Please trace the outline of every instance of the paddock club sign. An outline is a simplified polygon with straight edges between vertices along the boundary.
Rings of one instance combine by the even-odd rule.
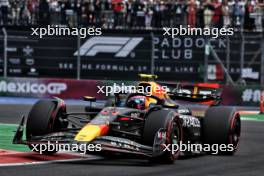
[[[97,78],[119,79],[121,76],[125,79],[136,79],[137,73],[149,73],[151,69],[151,61],[152,53],[155,60],[155,73],[158,74],[161,79],[166,80],[173,80],[194,81],[192,80],[202,81],[203,79],[204,50],[206,43],[205,38],[199,37],[185,37],[171,38],[158,35],[155,35],[153,39],[153,49],[152,45],[150,36],[145,37],[139,37],[125,37],[115,36],[117,37],[110,36],[92,37],[83,41],[79,52],[82,57],[82,77],[88,79],[92,77]],[[208,40],[214,49],[226,51],[226,43],[225,39],[212,39]],[[75,51],[73,55],[77,56],[77,51]]]
[[[174,60],[182,60],[203,59],[203,57],[198,57],[197,59],[197,53],[201,56],[204,54],[204,49],[206,45],[206,39],[201,37],[197,38],[193,37],[180,37],[174,38],[158,37],[154,37],[153,41],[154,45],[154,58],[160,60],[165,60],[169,59]],[[219,50],[226,50],[226,39],[213,39],[213,38],[209,40],[208,41],[214,49]]]

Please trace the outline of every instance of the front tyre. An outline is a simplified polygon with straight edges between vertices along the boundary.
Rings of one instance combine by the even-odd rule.
[[[67,123],[61,119],[63,114],[66,113],[66,108],[64,102],[55,101],[49,100],[40,100],[33,106],[28,116],[26,126],[26,137],[27,141],[33,140],[32,139],[36,136],[40,136],[48,134],[54,132],[58,131],[62,128],[63,128],[67,127]],[[53,154],[57,152],[56,150],[47,150],[42,152],[45,154]],[[30,144],[29,147],[32,151],[33,148]]]
[[[182,128],[179,117],[176,115],[178,114],[173,111],[169,110],[157,110],[159,111],[154,111],[149,114],[146,119],[144,128],[143,137],[143,143],[147,145],[151,146],[155,145],[154,141],[155,141],[158,135],[157,134],[160,129],[164,129],[166,133],[166,138],[165,145],[170,145],[170,151],[167,150],[162,152],[162,154],[158,156],[156,156],[150,159],[151,162],[160,163],[172,164],[177,158],[179,155],[180,151],[179,149],[175,151],[172,152],[173,147],[171,146],[176,145],[180,146],[179,145],[180,141],[182,141]]]

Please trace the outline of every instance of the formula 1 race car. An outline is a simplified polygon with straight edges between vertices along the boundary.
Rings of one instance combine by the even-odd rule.
[[[181,151],[180,148],[175,149],[173,146],[183,144],[203,144],[213,145],[218,144],[231,145],[233,149],[219,152],[221,154],[233,155],[237,150],[240,137],[241,125],[240,116],[234,108],[215,106],[209,107],[206,111],[204,117],[199,117],[193,116],[191,111],[187,108],[183,107],[154,95],[147,95],[143,93],[132,93],[123,95],[117,93],[114,104],[101,108],[102,109],[94,108],[91,104],[89,112],[79,113],[67,113],[64,101],[58,98],[50,100],[40,100],[34,105],[27,118],[25,127],[27,139],[23,140],[23,133],[25,117],[23,117],[12,142],[15,144],[23,144],[28,145],[31,150],[34,144],[60,143],[82,145],[100,145],[100,150],[91,151],[92,153],[100,155],[116,154],[145,157],[152,161],[171,163],[178,157],[180,153],[188,155],[193,154],[192,151]],[[56,153],[58,149],[44,151],[43,154],[49,154]],[[84,97],[84,100],[91,102],[97,101],[92,97]],[[204,153],[212,153],[212,151],[201,152]]]
[[[167,99],[179,102],[194,103],[204,105],[219,105],[221,100],[220,86],[219,84],[209,83],[198,83],[194,84],[186,83],[178,83],[158,82],[154,80],[158,78],[158,75],[140,74],[139,75],[142,80],[142,81],[139,82],[138,86],[148,87],[152,87],[151,90],[155,90],[155,87],[166,87],[167,91],[165,92],[159,91],[161,92],[151,92],[152,94],[157,96],[163,99]]]

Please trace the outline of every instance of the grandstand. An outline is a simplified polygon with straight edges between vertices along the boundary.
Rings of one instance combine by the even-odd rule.
[[[192,27],[203,27],[207,26],[216,27],[233,27],[239,30],[241,29],[249,31],[262,31],[263,27],[264,5],[264,0],[0,0],[1,13],[0,24],[3,25],[29,26],[36,25],[45,25],[49,24],[56,25],[83,26],[98,26],[106,28],[128,29],[132,28],[147,29],[166,27],[176,27],[180,25],[189,25]]]

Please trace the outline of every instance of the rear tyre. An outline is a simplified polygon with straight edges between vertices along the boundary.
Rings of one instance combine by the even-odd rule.
[[[203,140],[204,144],[209,144],[211,145],[216,144],[220,145],[223,144],[227,146],[228,146],[228,150],[224,151],[219,151],[219,154],[228,155],[232,155],[237,151],[239,144],[240,137],[241,131],[241,122],[239,113],[238,112],[237,113],[235,108],[225,107],[210,107],[206,112],[203,121]]]
[[[26,135],[27,141],[29,141],[35,136],[40,136],[48,134],[54,132],[58,131],[62,128],[66,127],[67,123],[63,121],[62,122],[60,118],[64,110],[66,113],[66,109],[62,107],[58,108],[57,109],[58,103],[58,102],[50,100],[40,100],[33,106],[28,116],[28,117],[26,125]],[[43,151],[43,154],[53,154],[57,152],[55,149],[53,150],[47,150]],[[31,150],[33,149],[32,145],[28,145]]]
[[[143,143],[146,145],[152,146],[154,145],[154,141],[157,135],[157,132],[161,129],[165,129],[166,133],[166,145],[170,144],[174,144],[179,145],[180,141],[182,141],[182,128],[179,117],[177,115],[174,111],[166,110],[157,110],[159,111],[154,111],[149,114],[146,119],[144,128],[143,137]],[[167,151],[167,150],[158,156],[150,159],[151,162],[160,163],[172,164],[179,155],[180,150],[174,151],[174,153],[172,153],[172,151]],[[170,145],[170,149],[172,149],[171,147]]]

